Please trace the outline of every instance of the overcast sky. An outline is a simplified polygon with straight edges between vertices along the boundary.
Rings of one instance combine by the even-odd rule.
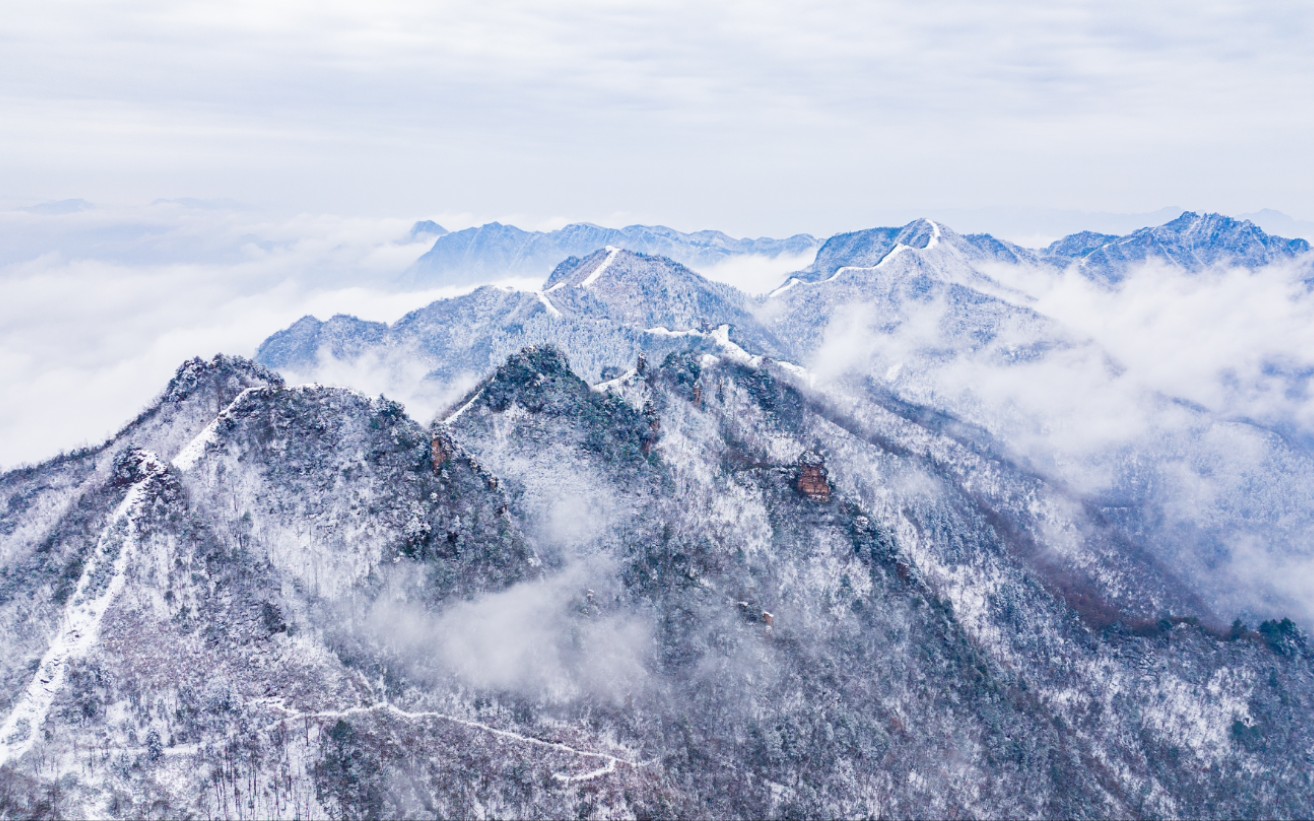
[[[1272,207],[1305,219],[1314,218],[1314,6],[1295,0],[1107,0],[1024,4],[959,0],[933,2],[644,2],[240,0],[9,1],[0,28],[0,193],[10,204],[73,197],[108,203],[147,202],[158,197],[222,197],[293,212],[410,217],[442,214],[515,215],[528,224],[570,219],[662,222],[684,228],[717,227],[737,233],[818,232],[989,208],[1148,212],[1170,205],[1237,214]]]

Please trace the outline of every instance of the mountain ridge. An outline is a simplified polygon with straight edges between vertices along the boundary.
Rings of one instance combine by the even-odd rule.
[[[1074,265],[1083,273],[1098,280],[1115,283],[1124,277],[1131,266],[1159,259],[1195,272],[1216,264],[1229,264],[1253,267],[1291,260],[1309,253],[1311,244],[1303,239],[1291,239],[1269,235],[1249,220],[1231,218],[1220,214],[1186,211],[1175,219],[1160,226],[1143,228],[1122,237],[1115,237],[1084,232],[1060,239],[1046,248],[1046,255],[1056,263]]]
[[[403,277],[411,285],[464,284],[501,278],[544,276],[566,257],[586,255],[608,245],[642,253],[659,254],[695,268],[715,264],[737,256],[754,255],[770,257],[795,256],[810,252],[819,242],[807,233],[784,238],[733,238],[719,231],[707,230],[685,233],[662,226],[633,225],[622,228],[608,228],[586,223],[575,223],[553,231],[530,231],[496,222],[443,234]]]
[[[1297,538],[1314,508],[1314,455],[1182,404],[1150,444],[1099,453],[1123,473],[1101,494],[1023,447],[1037,427],[1024,410],[971,392],[995,385],[1006,398],[1081,367],[1117,371],[1104,350],[1041,313],[998,272],[1019,260],[1057,275],[1064,254],[1124,271],[1168,238],[1166,258],[1201,267],[1304,251],[1207,215],[1183,215],[1158,233],[1072,235],[1039,252],[927,221],[838,235],[771,297],[751,298],[672,259],[603,245],[558,263],[536,292],[489,285],[418,308],[393,323],[305,316],[264,342],[254,362],[226,356],[185,361],[155,401],[104,444],[0,477],[0,809],[0,816],[445,817],[1304,817],[1314,811],[1314,655],[1297,601],[1273,600],[1258,619],[1217,588],[1245,578],[1228,562],[1237,540]],[[382,390],[317,384],[333,369],[397,378]],[[419,385],[432,389],[431,406],[394,401]],[[1243,454],[1244,464],[1216,460],[1218,448]],[[1195,244],[1216,245],[1215,254],[1181,255]],[[1205,482],[1222,473],[1240,490]]]
[[[1314,705],[1314,657],[1301,630],[1278,620],[1228,633],[1203,628],[1152,567],[1095,538],[1053,490],[879,405],[839,407],[807,397],[807,380],[766,360],[743,360],[694,344],[595,390],[550,346],[517,352],[427,430],[390,401],[326,387],[250,386],[209,417],[197,453],[172,465],[128,448],[86,502],[108,512],[145,481],[123,521],[60,517],[64,548],[120,556],[94,639],[62,659],[68,674],[40,724],[17,727],[0,770],[0,805],[8,812],[74,814],[119,790],[111,815],[138,816],[151,800],[172,810],[233,816],[469,814],[478,805],[505,814],[777,816],[795,814],[1063,815],[1303,813],[1311,791],[1308,769],[1277,766],[1313,749],[1297,718]],[[68,572],[57,562],[27,568],[24,587],[0,590],[0,620],[79,606],[40,582]],[[1,669],[5,681],[32,682],[25,660],[43,651],[40,632]],[[174,381],[181,401],[196,401],[205,364],[186,363]],[[1263,797],[1241,788],[1253,766],[1273,775]],[[73,566],[81,590],[95,584],[96,563]],[[218,372],[258,373],[240,361],[222,360]],[[73,745],[87,742],[110,755],[79,758]],[[57,763],[58,788],[33,757]]]

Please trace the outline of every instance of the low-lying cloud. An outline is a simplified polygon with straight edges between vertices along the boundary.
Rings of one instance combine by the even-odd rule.
[[[435,379],[430,373],[436,364],[426,353],[390,348],[370,349],[353,358],[339,358],[322,348],[313,366],[305,369],[292,368],[280,371],[290,384],[314,384],[349,388],[372,396],[383,395],[402,404],[409,416],[422,424],[428,424],[442,412],[451,408],[474,387],[484,375],[471,372],[461,373],[446,379]]]
[[[1149,389],[1197,403],[1223,414],[1249,417],[1272,423],[1289,423],[1314,431],[1314,407],[1307,388],[1308,376],[1314,372],[1314,295],[1307,280],[1313,272],[1306,265],[1273,265],[1256,270],[1223,267],[1194,274],[1166,265],[1148,265],[1132,272],[1117,290],[1104,288],[1075,273],[1042,279],[1019,271],[1036,300],[1033,307],[1101,345],[1125,369],[1129,377]]]
[[[651,625],[633,613],[606,608],[616,589],[614,569],[605,557],[576,559],[559,571],[432,612],[413,603],[384,598],[375,604],[365,625],[370,635],[392,659],[420,677],[438,680],[451,676],[470,688],[520,694],[549,703],[565,704],[585,697],[620,703],[647,687],[653,644]]]
[[[1225,610],[1313,615],[1314,546],[1314,401],[1309,388],[1314,369],[1314,295],[1300,266],[1274,266],[1256,270],[1220,268],[1195,274],[1162,264],[1133,270],[1121,285],[1111,289],[1077,274],[1018,268],[992,270],[1013,306],[1002,305],[990,341],[973,345],[972,321],[941,299],[873,310],[856,305],[835,313],[812,367],[819,384],[843,385],[852,374],[877,380],[909,398],[948,410],[991,431],[1011,454],[1082,493],[1114,502],[1143,505],[1158,555],[1195,581]]]
[[[767,293],[778,286],[787,274],[803,269],[815,260],[815,250],[799,254],[781,254],[776,256],[756,255],[729,256],[717,264],[700,267],[697,271],[708,279],[730,285],[748,294],[759,295]]]
[[[278,220],[238,210],[163,203],[152,207],[82,210],[71,213],[0,212],[0,382],[8,388],[0,394],[0,468],[46,459],[61,450],[98,442],[118,429],[162,389],[183,360],[222,352],[252,356],[262,339],[309,313],[324,318],[340,312],[388,322],[432,301],[468,290],[448,288],[405,293],[395,288],[396,275],[427,249],[425,243],[404,243],[411,221],[302,215]],[[425,412],[440,400],[408,395]],[[411,382],[407,378],[379,384],[380,392]]]

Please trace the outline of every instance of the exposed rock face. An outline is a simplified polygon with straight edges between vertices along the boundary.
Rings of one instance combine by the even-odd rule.
[[[795,486],[799,492],[811,500],[820,503],[826,503],[830,501],[831,495],[831,487],[828,480],[827,471],[820,457],[814,453],[809,452],[800,458]]]
[[[446,463],[451,455],[450,445],[440,436],[434,436],[431,442],[431,456],[434,473],[438,473]]]

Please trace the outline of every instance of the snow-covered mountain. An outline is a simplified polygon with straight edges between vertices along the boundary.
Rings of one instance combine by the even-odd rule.
[[[1092,275],[1093,268],[1059,269],[1051,258],[977,237],[964,237],[937,223],[920,219],[900,229],[879,229],[831,238],[818,253],[816,265],[790,276],[769,296],[759,315],[776,338],[790,342],[785,354],[806,367],[827,390],[855,394],[875,401],[894,396],[921,420],[939,418],[989,452],[1004,454],[1067,486],[1080,487],[1126,525],[1129,539],[1152,542],[1206,597],[1235,608],[1260,599],[1286,598],[1295,607],[1304,592],[1237,593],[1237,572],[1266,588],[1276,567],[1290,566],[1295,578],[1302,578],[1314,527],[1314,458],[1309,431],[1277,411],[1262,416],[1237,411],[1222,398],[1211,408],[1172,391],[1170,384],[1144,383],[1104,345],[1043,311],[1039,299],[1018,283],[1053,282],[1069,273],[1115,287],[1135,267],[1129,260],[1116,279]],[[1141,247],[1141,263],[1154,260],[1162,268],[1147,275],[1162,281],[1170,270],[1198,276],[1210,265],[1254,266],[1257,276],[1271,278],[1279,273],[1262,267],[1276,259],[1308,265],[1303,243],[1260,236],[1254,241],[1285,250],[1282,257],[1245,256],[1254,227],[1215,216],[1196,218],[1189,214],[1162,227],[1135,232],[1132,238],[1161,237]],[[1246,395],[1267,389],[1286,395],[1309,395],[1309,367],[1292,367],[1285,352],[1245,377],[1230,368],[1219,375],[1227,390]],[[1114,247],[1112,239],[1074,234],[1065,246]],[[1184,242],[1200,243],[1189,267],[1176,264]],[[1238,568],[1249,563],[1266,570],[1251,574]],[[1292,291],[1306,289],[1293,279]]]
[[[1299,579],[1314,524],[1314,455],[1275,426],[1132,380],[1113,350],[1062,321],[1032,283],[1073,278],[1104,295],[1128,286],[1135,270],[1093,284],[1051,250],[1039,253],[924,220],[836,237],[770,295],[754,300],[673,260],[614,247],[593,248],[556,265],[538,292],[486,286],[384,324],[347,316],[303,319],[263,343],[256,364],[233,356],[186,362],[159,398],[108,443],[0,476],[0,817],[1128,817],[1304,817],[1314,813],[1314,656]],[[1075,235],[1062,244],[1073,260],[1115,240]]]
[[[432,220],[422,220],[414,223],[407,235],[407,239],[412,242],[415,242],[431,238],[436,240],[450,233],[445,227]]]
[[[790,276],[768,296],[766,317],[794,346],[793,354],[806,357],[815,350],[838,312],[866,307],[879,312],[882,324],[895,325],[907,318],[906,307],[944,303],[948,313],[936,338],[950,350],[979,346],[1005,329],[1012,318],[1034,319],[1025,308],[1019,308],[999,295],[1016,296],[985,272],[991,264],[1035,264],[1036,258],[1031,252],[985,235],[963,236],[931,220],[918,220],[898,229],[875,229],[832,237],[822,246],[813,265]],[[1049,327],[1036,335],[1052,341],[1059,332]]]
[[[872,270],[890,262],[906,251],[915,250],[952,256],[973,262],[990,260],[1011,263],[1032,263],[1036,261],[1035,253],[985,234],[961,235],[932,220],[918,219],[900,228],[878,228],[836,235],[826,240],[818,251],[815,262],[809,267],[790,277],[782,287],[788,287],[791,282],[814,283],[833,279],[845,270]]]
[[[743,344],[765,353],[779,355],[783,345],[752,316],[752,300],[729,286],[712,282],[668,259],[611,248],[560,263],[538,293],[487,285],[463,296],[437,301],[388,326],[339,315],[324,322],[308,316],[261,344],[256,360],[265,366],[323,382],[343,368],[401,374],[401,380],[421,382],[432,395],[446,397],[445,387],[482,376],[517,351],[531,345],[550,344],[567,353],[581,374],[594,381],[619,374],[632,366],[641,353],[656,362],[672,351],[686,346],[688,339],[722,335],[728,345]]]
[[[424,308],[388,328],[341,316],[324,323],[308,318],[264,343],[257,360],[298,380],[327,381],[395,395],[423,417],[435,413],[480,375],[526,345],[553,344],[589,382],[623,374],[640,353],[654,363],[692,338],[805,367],[815,388],[897,400],[919,419],[943,418],[985,448],[1097,497],[1119,515],[1136,539],[1152,539],[1213,596],[1241,610],[1262,599],[1264,613],[1282,612],[1304,597],[1296,587],[1271,583],[1290,574],[1243,571],[1242,566],[1314,560],[1302,546],[1314,532],[1314,467],[1310,432],[1280,413],[1253,414],[1255,390],[1301,395],[1310,382],[1309,373],[1280,358],[1265,364],[1249,384],[1225,370],[1224,387],[1251,404],[1205,406],[1167,385],[1143,384],[1106,345],[1046,313],[1016,271],[1056,282],[1069,272],[1048,256],[981,235],[962,235],[930,219],[906,225],[838,235],[823,244],[813,265],[790,276],[765,299],[752,300],[668,260],[607,248],[562,263],[538,293],[487,288]],[[1184,501],[1184,483],[1209,500],[1204,507]],[[1132,235],[1182,229],[1182,220]],[[1216,247],[1210,259],[1242,262]],[[1253,577],[1241,588],[1232,581],[1237,571]],[[1074,235],[1068,245],[1104,242]]]
[[[1075,265],[1086,275],[1101,281],[1116,282],[1122,279],[1130,267],[1152,261],[1175,265],[1193,271],[1220,264],[1229,264],[1253,267],[1288,261],[1309,253],[1311,247],[1305,239],[1289,239],[1268,235],[1252,222],[1210,213],[1185,212],[1177,218],[1161,226],[1143,228],[1125,236],[1114,236],[1082,231],[1058,240],[1044,250],[1043,255],[1050,262],[1061,265]]]
[[[529,231],[496,222],[439,235],[432,248],[419,259],[404,278],[408,284],[425,286],[466,284],[513,277],[542,277],[562,260],[572,256],[584,256],[609,245],[635,252],[665,256],[690,267],[710,266],[736,256],[794,257],[812,252],[818,245],[817,239],[804,233],[785,238],[733,238],[719,231],[708,230],[685,233],[662,226],[633,225],[622,228],[607,228],[585,223],[572,224],[554,231]]]
[[[8,567],[3,613],[23,631],[6,665],[5,737],[0,742],[7,814],[141,816],[150,813],[228,816],[1306,815],[1312,785],[1307,715],[1314,703],[1314,656],[1290,622],[1218,627],[1150,551],[1101,535],[1107,526],[1063,492],[878,403],[840,406],[811,395],[792,370],[718,354],[706,342],[617,381],[604,391],[579,380],[559,352],[541,347],[512,356],[427,432],[388,402],[337,389],[285,387],[258,369],[229,360],[187,366],[202,382],[231,389],[224,394],[166,395],[149,414],[192,420],[193,406],[228,398],[232,389],[256,378],[204,424],[179,424],[193,438],[129,445],[131,430],[96,453],[114,454],[109,472],[91,471],[68,503],[38,512],[28,505],[37,478],[71,471],[70,460],[31,470],[26,483],[6,476],[5,523],[43,520],[54,536]]]

